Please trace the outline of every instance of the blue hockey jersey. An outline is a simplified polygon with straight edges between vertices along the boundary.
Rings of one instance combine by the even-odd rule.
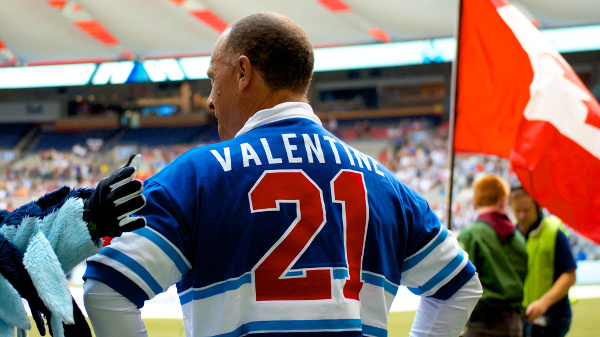
[[[89,260],[84,278],[98,279],[128,298],[139,307],[146,301],[176,283],[184,316],[186,336],[240,336],[256,334],[263,336],[291,333],[325,336],[387,336],[387,316],[399,285],[406,285],[413,293],[443,300],[449,298],[474,275],[475,270],[451,233],[442,227],[425,200],[397,180],[381,163],[351,147],[324,129],[308,104],[290,102],[256,113],[232,140],[191,149],[145,182],[146,207],[137,214],[146,217],[148,226],[132,233],[125,233]]]

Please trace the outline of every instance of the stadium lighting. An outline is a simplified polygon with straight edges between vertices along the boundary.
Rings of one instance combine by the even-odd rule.
[[[177,81],[184,80],[185,76],[178,62],[174,59],[162,59],[158,60],[149,60],[143,62],[143,66],[151,81],[154,82],[160,82],[169,80],[172,81]]]
[[[431,63],[452,62],[455,55],[456,43],[454,38],[440,38],[434,39],[392,43],[324,48],[315,48],[315,72],[402,66]],[[542,33],[559,52],[578,52],[592,50],[600,50],[600,25],[591,26],[542,30]],[[206,72],[209,66],[210,60],[209,56],[178,59],[187,79],[207,79]]]
[[[445,62],[452,62],[455,56],[456,42],[454,38],[441,38],[437,39],[381,44],[315,49],[315,72],[341,70],[388,67]],[[542,35],[561,53],[600,50],[600,25],[596,26],[590,26],[542,30]]]
[[[6,89],[15,88],[44,87],[55,87],[84,85],[88,84],[92,75],[97,68],[96,64],[87,63],[87,64],[58,65],[48,66],[15,67],[5,68],[0,68],[0,88]]]
[[[440,39],[424,40],[405,42],[382,44],[315,49],[315,72],[324,71],[342,70],[366,68],[377,68],[398,66],[416,64],[449,62],[453,59],[455,44],[453,37]]]
[[[97,85],[101,85],[109,83],[114,84],[122,84],[126,82],[131,72],[134,67],[134,62],[130,61],[126,61],[122,62],[113,62],[101,63],[98,68],[92,79],[92,84]]]
[[[210,56],[205,56],[201,57],[191,57],[178,59],[181,66],[185,74],[187,79],[207,79],[207,72],[210,62]]]
[[[154,82],[207,79],[206,73],[210,63],[210,56],[148,60],[141,63],[143,70],[137,71],[136,63],[131,61],[68,65],[0,68],[0,88],[11,88],[75,86],[89,84],[92,76],[91,84],[100,85],[109,83],[114,84],[150,81]],[[391,67],[432,63],[452,62],[455,55],[456,43],[453,37],[446,38],[390,43],[324,48],[315,48],[315,72]],[[562,53],[600,50],[600,25],[541,30],[542,34],[555,49]]]
[[[567,28],[542,30],[541,32],[552,46],[562,53],[598,50],[600,49],[600,25],[595,26],[587,26]]]

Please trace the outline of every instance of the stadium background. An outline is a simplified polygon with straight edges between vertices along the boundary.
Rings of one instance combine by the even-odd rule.
[[[446,213],[449,170],[448,145],[451,64],[433,42],[452,36],[457,1],[422,1],[418,6],[405,1],[368,1],[307,1],[282,5],[273,1],[259,1],[245,9],[235,9],[236,1],[175,1],[129,2],[105,1],[102,6],[89,1],[37,1],[43,8],[31,8],[35,1],[27,0],[18,4],[0,1],[4,9],[0,15],[0,76],[3,69],[24,69],[57,64],[132,62],[134,66],[122,84],[108,79],[99,85],[90,81],[82,85],[10,86],[0,80],[0,208],[12,209],[61,186],[95,186],[99,180],[118,167],[135,151],[144,154],[139,178],[143,179],[157,172],[187,149],[218,141],[215,118],[207,113],[205,103],[211,87],[207,79],[186,77],[174,80],[168,76],[158,81],[143,66],[146,61],[207,56],[223,25],[249,13],[260,10],[274,10],[290,17],[306,29],[317,48],[380,45],[416,41],[424,43],[417,62],[398,62],[388,66],[364,65],[316,72],[309,93],[310,103],[327,128],[356,148],[380,160],[402,181],[423,195],[443,221]],[[569,238],[578,263],[578,282],[572,293],[576,299],[573,328],[569,336],[595,336],[594,307],[600,306],[600,247],[572,231]],[[473,220],[470,187],[477,174],[495,172],[514,182],[507,160],[488,155],[459,153],[456,158],[451,230],[457,233]],[[564,5],[533,0],[525,0],[514,4],[544,30],[600,25],[600,7],[591,0],[577,0]],[[176,295],[170,291],[149,302],[144,312],[151,336],[183,336]],[[591,39],[582,48],[562,54],[596,98],[600,99],[600,47]],[[407,335],[418,300],[401,289],[390,317],[390,336]],[[81,294],[81,266],[70,275],[74,294]],[[40,25],[57,29],[50,33],[31,24],[40,19]],[[18,22],[10,16],[22,15]]]

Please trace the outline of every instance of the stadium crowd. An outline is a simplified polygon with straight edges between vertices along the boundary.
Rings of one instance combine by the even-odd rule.
[[[447,191],[449,178],[448,127],[447,123],[438,123],[426,118],[406,118],[399,121],[380,123],[371,123],[359,120],[352,124],[339,125],[335,122],[323,121],[339,138],[350,139],[355,144],[375,141],[379,150],[369,154],[384,164],[400,180],[425,197],[436,214],[444,223],[447,212]],[[71,151],[59,151],[52,149],[41,150],[22,157],[2,169],[0,176],[0,209],[13,209],[62,186],[85,187],[95,186],[106,174],[117,168],[118,163],[112,153],[106,154],[84,145],[76,144]],[[472,183],[479,174],[494,173],[501,175],[513,185],[519,183],[511,172],[507,159],[487,155],[458,153],[455,157],[451,230],[458,234],[460,230],[471,224],[476,214],[471,203],[472,197]],[[149,178],[187,150],[204,144],[197,143],[166,146],[141,146],[135,150],[143,155],[142,165],[138,173],[138,179]],[[600,259],[600,247],[571,230],[569,238],[577,260]]]

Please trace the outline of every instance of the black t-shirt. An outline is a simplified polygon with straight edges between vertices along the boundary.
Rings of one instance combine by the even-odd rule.
[[[555,253],[554,274],[554,282],[564,273],[576,269],[576,263],[567,237],[560,229],[557,233]],[[568,296],[560,300],[548,309],[547,316],[554,316],[571,317],[572,314]]]

